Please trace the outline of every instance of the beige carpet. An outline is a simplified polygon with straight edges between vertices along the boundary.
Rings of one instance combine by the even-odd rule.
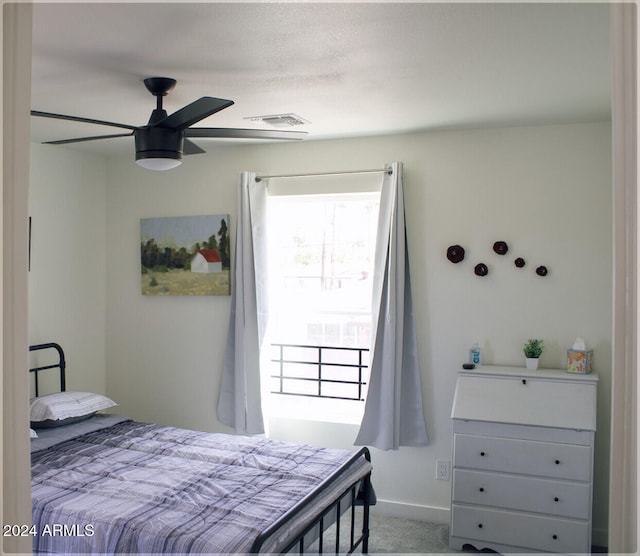
[[[449,553],[457,552],[448,548],[449,525],[445,524],[429,523],[380,515],[372,513],[370,520],[369,554],[426,554]]]
[[[424,554],[455,553],[448,546],[449,524],[429,523],[413,520],[381,515],[373,511],[370,516],[369,554]],[[338,552],[342,554],[348,552],[349,540],[350,519],[348,511],[341,519],[340,547]],[[323,553],[335,553],[335,524],[325,531],[323,538]],[[356,529],[358,535],[361,530],[361,507],[356,512]],[[309,554],[316,554],[318,550],[317,540],[313,545],[304,551]],[[354,554],[362,554],[359,547]]]

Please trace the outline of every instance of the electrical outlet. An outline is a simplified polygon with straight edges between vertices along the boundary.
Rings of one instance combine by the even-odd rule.
[[[436,460],[436,480],[449,481],[450,479],[450,460]]]

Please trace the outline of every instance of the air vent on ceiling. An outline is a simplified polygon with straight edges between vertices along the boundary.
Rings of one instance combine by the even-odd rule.
[[[298,126],[311,123],[310,122],[293,113],[286,114],[272,115],[260,116],[256,116],[244,118],[254,122],[262,123],[269,126],[278,127],[289,127]]]

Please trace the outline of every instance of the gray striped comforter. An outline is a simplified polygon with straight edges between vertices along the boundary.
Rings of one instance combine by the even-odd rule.
[[[81,553],[123,553],[142,554],[165,553],[196,553],[217,554],[246,552],[258,534],[352,457],[352,452],[299,445],[259,438],[207,433],[128,421],[84,435],[32,454],[32,486],[34,537],[33,552],[66,554]],[[346,486],[356,472],[361,477],[371,468],[365,461],[341,481]]]

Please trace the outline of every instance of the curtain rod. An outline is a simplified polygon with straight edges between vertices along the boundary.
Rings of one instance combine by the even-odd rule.
[[[254,181],[259,182],[265,179],[293,178],[304,177],[314,177],[338,175],[358,174],[373,173],[385,173],[389,175],[393,174],[392,168],[385,168],[381,169],[370,169],[364,170],[342,171],[315,173],[298,174],[280,175],[276,175],[256,176]]]

